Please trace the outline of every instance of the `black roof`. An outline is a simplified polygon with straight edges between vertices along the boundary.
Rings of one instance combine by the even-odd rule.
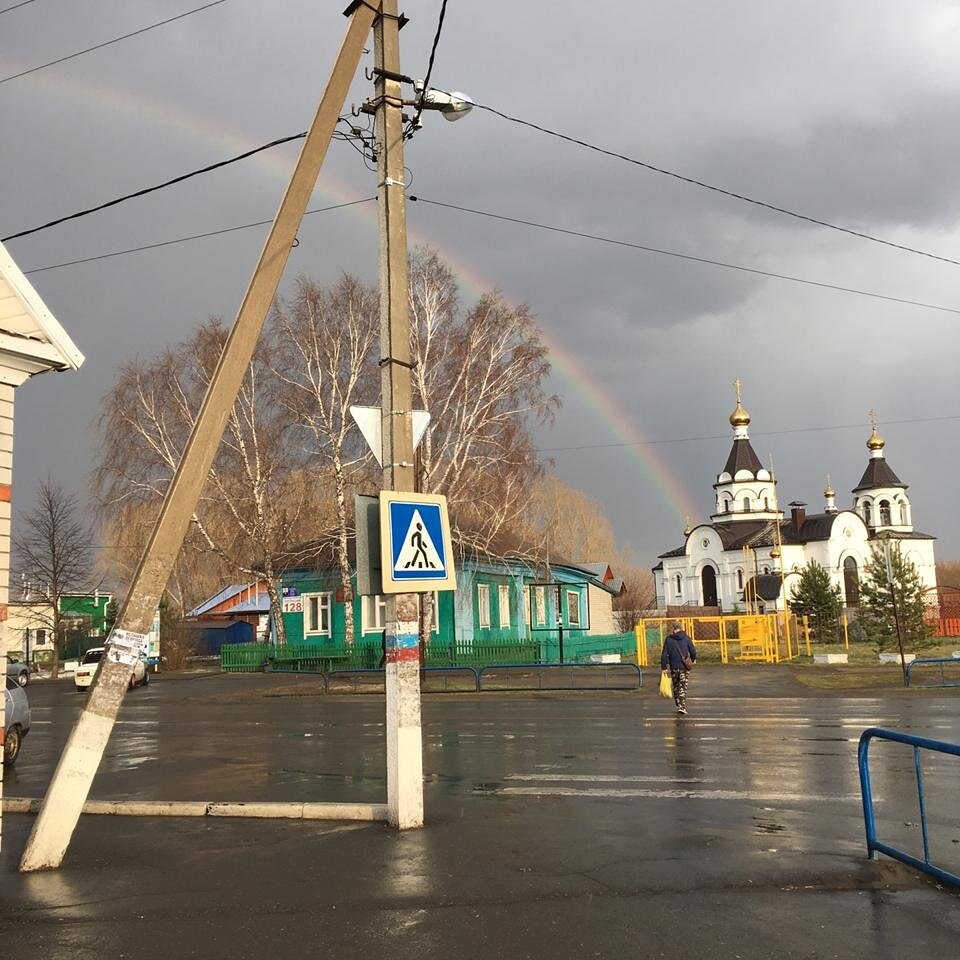
[[[739,438],[734,440],[732,448],[725,464],[724,471],[734,477],[739,470],[748,470],[755,475],[762,469],[762,464],[751,445],[749,439]]]
[[[874,488],[891,487],[899,487],[907,490],[907,485],[901,482],[883,457],[869,458],[867,466],[859,483],[853,490],[854,493]]]
[[[767,547],[777,545],[774,521],[758,521],[708,526],[719,535],[725,551],[737,550],[745,546],[756,547]],[[780,520],[780,543],[794,545],[829,540],[835,520],[846,513],[852,513],[862,520],[854,511],[845,510],[837,512],[807,515],[798,531],[794,531],[792,519]],[[912,540],[936,540],[935,536],[918,531],[894,533],[895,539]],[[658,555],[658,559],[671,558],[685,555],[685,545]],[[876,539],[877,533],[871,530],[867,532],[870,540]],[[663,567],[662,562],[652,569],[660,571]],[[764,597],[761,585],[760,595]]]
[[[902,539],[913,540],[936,540],[938,537],[918,531],[910,532],[895,532],[893,538],[898,540]],[[877,539],[877,534],[871,530],[870,539]]]
[[[831,535],[833,524],[839,514],[837,512],[806,515],[799,531],[795,533],[791,519],[784,521],[781,525],[781,536],[783,541],[790,543],[803,543],[828,540]]]
[[[685,553],[685,545],[670,550],[658,555],[658,559],[659,559],[683,556]]]
[[[744,598],[754,598],[754,589],[762,600],[771,601],[779,597],[783,586],[782,575],[778,574],[762,574],[750,578],[745,585]]]
[[[773,521],[754,520],[756,521],[740,521],[735,523],[720,525],[714,527],[721,539],[725,550],[733,550],[748,546],[762,545],[767,542],[765,538],[767,534],[773,543]]]

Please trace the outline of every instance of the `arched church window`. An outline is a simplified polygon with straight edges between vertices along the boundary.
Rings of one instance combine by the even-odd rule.
[[[743,512],[751,512],[751,502],[749,497],[745,497],[743,500]]]
[[[843,562],[844,589],[847,606],[859,607],[859,586],[858,567],[855,558],[851,557],[847,557]]]
[[[863,515],[865,523],[870,527],[872,524],[872,510],[870,502],[865,500],[862,505],[863,507]]]
[[[680,574],[675,575],[675,586],[677,595],[680,595],[682,592],[682,579]]]
[[[742,590],[744,586],[744,578],[742,569],[736,570],[737,584],[738,589]]]
[[[770,567],[768,566],[764,566],[763,571],[764,575],[769,575],[770,571]]]
[[[903,525],[908,525],[908,515],[906,502],[902,501],[900,504],[900,523]]]
[[[879,507],[880,525],[889,525],[891,522],[891,513],[890,502],[887,500],[880,500]]]

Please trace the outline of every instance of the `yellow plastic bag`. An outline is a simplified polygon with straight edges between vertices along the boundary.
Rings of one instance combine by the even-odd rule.
[[[668,671],[662,671],[660,680],[659,691],[660,695],[665,698],[672,699],[673,697],[673,685],[671,676]]]

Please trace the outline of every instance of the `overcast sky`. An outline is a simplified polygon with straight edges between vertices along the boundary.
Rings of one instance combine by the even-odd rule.
[[[408,205],[411,242],[433,244],[461,275],[465,299],[493,285],[534,309],[557,363],[550,387],[564,402],[556,424],[536,437],[561,478],[601,500],[621,540],[645,564],[682,541],[683,513],[703,520],[713,507],[712,484],[728,453],[734,377],[741,377],[756,452],[777,469],[781,505],[800,498],[819,511],[827,471],[844,507],[867,462],[868,409],[878,410],[889,463],[910,489],[916,526],[939,537],[938,557],[960,557],[960,514],[956,506],[960,404],[957,398],[958,315],[696,264],[419,204]],[[604,4],[450,0],[432,82],[514,115],[729,190],[910,246],[960,260],[960,6],[957,2],[617,0]],[[306,129],[345,29],[344,0],[228,0],[208,10],[61,64],[0,84],[0,237]],[[406,151],[415,195],[574,230],[960,310],[960,268],[811,225],[582,149],[477,110],[454,125],[432,114]],[[209,314],[234,317],[265,235],[265,227],[29,275],[31,280],[88,359],[79,373],[40,377],[17,391],[14,511],[29,506],[36,482],[48,474],[83,493],[97,452],[93,419],[121,361],[177,341]],[[23,271],[273,217],[295,159],[295,145],[7,245]],[[202,0],[37,0],[0,16],[0,79],[188,10]],[[375,209],[371,205],[306,217],[284,284],[301,271],[325,283],[345,270],[376,279]],[[376,182],[349,144],[334,144],[312,202],[314,208],[372,195]],[[401,46],[403,72],[423,77],[440,2],[408,2]],[[350,95],[356,105],[372,92],[361,73]]]

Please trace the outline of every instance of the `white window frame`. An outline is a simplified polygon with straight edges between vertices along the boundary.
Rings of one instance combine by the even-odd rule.
[[[567,622],[569,627],[581,628],[582,624],[581,619],[581,596],[580,591],[566,590],[567,610]],[[572,616],[575,610],[577,617]]]
[[[331,636],[332,630],[332,594],[328,592],[303,594],[304,609],[303,613],[304,623],[304,637],[313,636]],[[312,601],[316,601],[317,625],[315,629],[310,628]],[[326,627],[322,624],[326,618]]]
[[[530,612],[532,625],[536,627],[546,627],[547,609],[545,587],[541,586],[531,586]]]
[[[511,625],[510,610],[510,588],[509,584],[498,584],[498,610],[499,624],[500,628],[509,628]]]
[[[381,595],[362,596],[361,613],[361,633],[382,632],[386,626],[386,597]]]
[[[440,633],[439,622],[439,591],[433,591],[432,594],[433,601],[432,622],[432,633]],[[424,594],[424,598],[428,595]]]
[[[490,625],[490,585],[487,583],[477,583],[477,604],[478,626],[481,629],[489,629]]]

